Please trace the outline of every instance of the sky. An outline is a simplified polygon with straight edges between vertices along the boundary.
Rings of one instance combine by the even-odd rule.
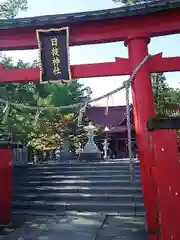
[[[101,1],[95,0],[37,0],[28,0],[28,11],[19,13],[18,17],[28,17],[44,15],[48,15],[68,13],[87,11],[96,10],[119,7],[120,3],[116,4],[110,0],[105,0]],[[71,64],[79,64],[88,63],[105,62],[114,61],[116,57],[128,57],[127,47],[126,49],[123,42],[117,42],[115,43],[101,44],[72,47],[70,49],[70,60]],[[152,38],[149,47],[149,54],[155,54],[163,51],[163,57],[167,57],[180,56],[180,34],[176,35],[171,35],[163,37]],[[116,88],[121,86],[123,81],[129,77],[127,76],[121,77],[116,77],[91,78],[79,80],[86,86],[91,87],[92,91],[92,98],[98,97]],[[5,51],[6,55],[13,57],[14,61],[17,61],[19,58],[25,61],[30,62],[38,58],[38,50],[24,50],[22,51],[10,51],[6,52]],[[124,90],[115,94],[109,98],[108,105],[125,105],[125,95]],[[175,72],[173,73],[166,73],[166,77],[169,84],[173,87],[180,87],[180,72]],[[97,105],[106,106],[107,104],[107,98],[93,104]]]

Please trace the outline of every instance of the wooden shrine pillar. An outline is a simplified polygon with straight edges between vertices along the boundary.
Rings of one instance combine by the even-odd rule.
[[[11,220],[12,210],[12,158],[13,148],[4,146],[0,146],[0,224],[6,224]]]
[[[135,125],[136,134],[136,138],[140,162],[141,174],[141,178],[144,197],[144,201],[146,213],[146,218],[148,230],[150,232],[158,232],[158,220],[157,197],[157,191],[152,181],[151,174],[151,168],[153,164],[153,156],[152,149],[150,145],[149,134],[147,130],[147,120],[151,117],[155,115],[155,111],[151,80],[150,72],[148,68],[148,64],[146,62],[137,74],[135,78],[132,86],[133,108],[134,121]],[[148,36],[138,37],[128,37],[128,38],[125,44],[128,48],[129,58],[131,65],[133,71],[139,64],[148,54],[148,46],[149,40]]]

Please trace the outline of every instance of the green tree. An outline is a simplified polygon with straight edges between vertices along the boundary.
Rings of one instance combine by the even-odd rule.
[[[25,140],[29,142],[29,144],[33,146],[44,147],[56,146],[62,142],[65,135],[70,134],[77,134],[77,121],[75,121],[78,115],[79,108],[72,108],[65,111],[43,111],[38,118],[38,121],[34,124],[36,113],[36,111],[32,111],[25,109],[11,108],[6,123],[11,130],[14,141],[21,140]],[[61,106],[79,103],[85,103],[90,97],[90,92],[89,88],[86,88],[76,80],[75,80],[68,84],[49,84],[45,85],[38,82],[29,82],[25,84],[13,83],[1,83],[0,88],[1,98],[8,101],[15,103],[41,107],[46,105],[51,106]],[[11,68],[24,68],[37,66],[37,62],[30,63],[20,60],[15,64],[11,57],[2,56],[0,61],[7,69]],[[5,113],[1,113],[1,122],[3,119]],[[1,104],[2,109],[5,108],[5,104]]]
[[[77,114],[78,109],[69,109],[65,111],[57,112],[59,111],[53,112],[44,111],[39,114],[36,112],[25,109],[12,107],[5,114],[2,110],[0,116],[2,123],[5,115],[7,117],[6,124],[11,130],[12,136],[14,141],[20,140],[24,140],[28,141],[30,145],[36,147],[38,146],[43,147],[59,145],[63,141],[63,137],[71,133],[74,135],[78,136],[76,120],[78,113]],[[0,83],[0,91],[1,97],[8,102],[9,101],[14,103],[40,107],[45,105],[56,106],[68,105],[76,103],[85,103],[90,97],[90,89],[85,87],[76,80],[67,85],[53,84],[42,85],[38,82],[29,82],[25,84],[13,83]],[[19,11],[26,11],[28,7],[28,0],[7,0],[0,3],[0,7],[1,19],[13,19],[18,15]],[[12,58],[1,55],[0,63],[4,65],[6,69],[13,68],[21,68],[34,67],[38,66],[38,60],[31,63],[20,60],[15,64],[12,59]],[[0,104],[1,109],[7,109],[5,104]]]
[[[180,103],[180,91],[179,89],[171,88],[167,82],[164,74],[162,73],[153,73],[152,76],[152,82],[153,92],[156,109],[156,111],[158,115],[162,115],[171,114],[170,112],[178,107]]]
[[[179,116],[180,96],[180,90],[176,88],[171,88],[168,84],[166,80],[165,75],[162,73],[153,73],[152,76],[152,82],[154,98],[156,108],[156,112],[158,116],[163,117],[175,116]],[[177,134],[179,140],[180,140],[180,132],[178,129]],[[179,142],[178,140],[179,149],[180,151],[180,141]]]
[[[13,19],[18,15],[19,11],[26,11],[28,8],[28,1],[26,0],[7,0],[0,3],[0,18],[3,19]]]

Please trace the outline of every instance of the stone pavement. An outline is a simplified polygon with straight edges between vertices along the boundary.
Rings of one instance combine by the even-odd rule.
[[[108,216],[105,221],[103,225],[98,234],[97,240],[146,240],[145,227],[144,219],[140,218],[130,217],[110,216]]]
[[[4,228],[0,228],[0,239],[9,240],[146,240],[144,229],[144,219],[132,217],[108,216],[95,214],[91,215],[85,214],[83,215],[75,216],[71,215],[57,216],[30,216],[26,217],[18,216],[14,216],[12,222],[8,227]]]

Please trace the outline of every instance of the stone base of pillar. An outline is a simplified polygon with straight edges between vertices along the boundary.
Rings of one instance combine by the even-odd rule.
[[[79,157],[79,160],[82,161],[94,161],[103,160],[103,158],[101,154],[102,153],[97,152],[99,153],[93,153],[95,152],[91,153],[84,153],[82,152]]]
[[[71,152],[61,152],[60,155],[60,160],[59,158],[60,163],[62,161],[67,161],[72,159],[73,157]]]

